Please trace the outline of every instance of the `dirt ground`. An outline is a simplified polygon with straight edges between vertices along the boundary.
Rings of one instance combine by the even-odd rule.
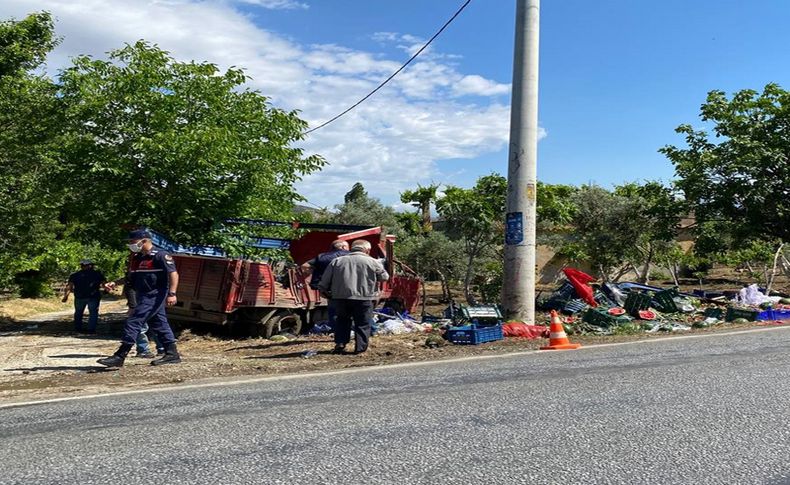
[[[407,362],[437,360],[466,356],[489,355],[538,349],[546,340],[507,339],[475,346],[463,346],[446,343],[438,348],[430,348],[425,345],[428,334],[373,336],[369,351],[361,355],[334,355],[330,353],[333,344],[330,336],[306,335],[287,341],[273,341],[262,339],[235,339],[220,336],[205,330],[183,329],[179,331],[179,348],[183,356],[183,364],[157,367],[149,365],[149,359],[135,358],[133,350],[122,369],[107,369],[96,363],[96,359],[112,354],[117,347],[125,313],[124,301],[118,300],[103,301],[97,335],[78,334],[72,331],[71,315],[62,311],[0,322],[0,403],[136,389],[236,376],[262,377],[286,374],[315,372]],[[584,345],[650,339],[667,335],[638,334],[613,336],[573,336],[572,340]],[[752,327],[757,324],[731,325],[678,333],[684,335],[723,331]],[[445,306],[436,302],[430,291],[427,311],[436,315]],[[312,350],[316,355],[305,357]],[[41,305],[30,302],[30,306]]]

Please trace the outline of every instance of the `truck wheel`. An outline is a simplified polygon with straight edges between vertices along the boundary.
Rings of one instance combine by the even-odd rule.
[[[302,321],[299,315],[288,312],[286,313],[279,313],[268,320],[263,326],[262,336],[268,339],[272,336],[285,332],[288,332],[298,336],[302,326]]]
[[[250,312],[240,315],[240,323],[239,328],[244,328],[247,335],[253,338],[267,338],[271,335],[266,334],[267,327],[271,321],[275,318],[276,309],[271,309],[265,313],[261,312]]]

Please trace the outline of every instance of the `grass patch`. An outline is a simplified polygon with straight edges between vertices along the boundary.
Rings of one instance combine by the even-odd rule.
[[[36,299],[20,298],[16,298],[0,301],[0,318],[14,320],[22,319],[37,314],[55,312],[73,309],[73,295],[68,302],[64,303],[57,297],[40,298]]]

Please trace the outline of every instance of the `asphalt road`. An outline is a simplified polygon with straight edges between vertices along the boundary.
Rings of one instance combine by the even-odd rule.
[[[790,483],[790,329],[779,328],[761,332],[582,349],[578,351],[540,353],[414,366],[403,366],[299,378],[115,396],[0,409],[0,484],[134,484],[138,483],[287,484],[485,484],[548,483],[699,484]]]

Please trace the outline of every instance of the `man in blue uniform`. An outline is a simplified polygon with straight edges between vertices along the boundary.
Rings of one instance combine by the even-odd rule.
[[[136,294],[137,303],[126,321],[120,347],[113,356],[100,359],[96,362],[109,367],[121,367],[127,355],[134,345],[145,323],[156,334],[158,341],[166,348],[162,358],[151,361],[151,365],[158,365],[180,363],[181,359],[177,349],[175,337],[166,317],[165,306],[176,305],[176,292],[178,284],[178,274],[172,257],[165,252],[154,249],[150,233],[141,229],[129,233],[129,248],[132,254],[129,271],[130,283]]]
[[[106,280],[103,274],[95,269],[92,261],[87,259],[80,262],[81,270],[70,275],[61,301],[66,302],[70,293],[74,292],[74,305],[75,309],[74,318],[74,323],[75,331],[82,332],[83,313],[87,306],[89,313],[87,333],[95,333],[98,320],[98,313],[101,297],[101,290]]]

